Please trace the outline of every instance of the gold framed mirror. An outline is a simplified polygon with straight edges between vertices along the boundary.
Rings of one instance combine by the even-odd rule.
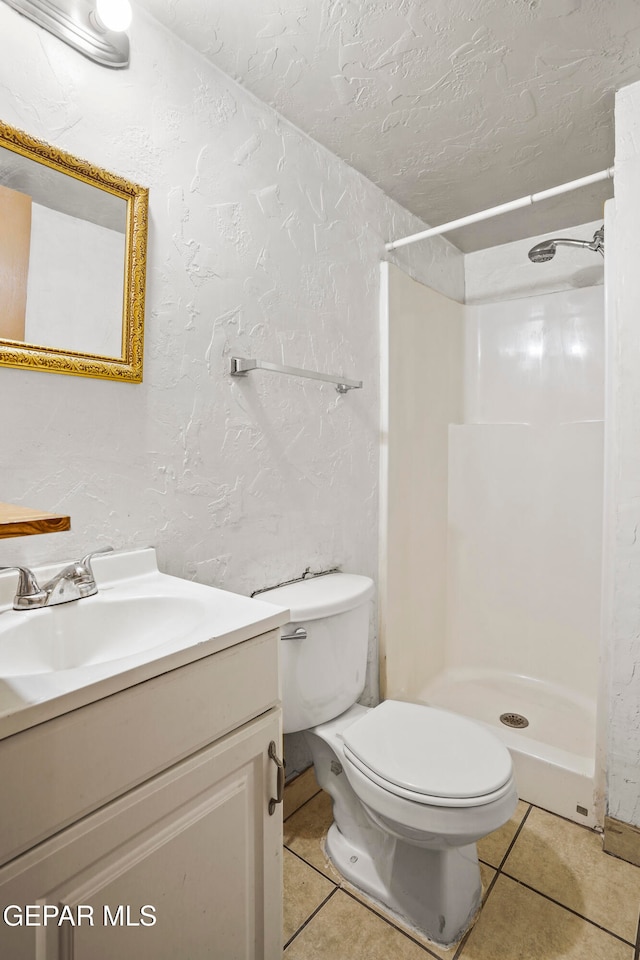
[[[142,381],[148,202],[148,190],[37,139],[0,121],[0,366],[22,367],[51,372],[133,382]]]

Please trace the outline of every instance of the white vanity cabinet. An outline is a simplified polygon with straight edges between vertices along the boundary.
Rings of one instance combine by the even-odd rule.
[[[268,803],[277,793],[277,766],[268,754],[271,741],[280,749],[281,717],[278,682],[278,630],[272,630],[0,740],[0,957],[7,960],[274,960],[281,957],[282,816],[279,805],[270,816]]]

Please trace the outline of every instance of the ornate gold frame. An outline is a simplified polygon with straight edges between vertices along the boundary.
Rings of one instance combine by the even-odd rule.
[[[122,332],[122,353],[120,359],[0,339],[0,366],[23,367],[57,373],[134,382],[142,382],[143,360],[145,284],[148,214],[148,189],[138,185],[54,147],[0,121],[0,146],[123,199],[127,204]]]

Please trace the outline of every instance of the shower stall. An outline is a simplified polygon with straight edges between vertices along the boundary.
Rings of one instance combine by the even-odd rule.
[[[592,286],[469,306],[458,303],[412,280],[393,265],[383,264],[383,381],[387,386],[383,434],[380,624],[382,696],[426,703],[464,714],[488,725],[509,746],[514,762],[519,792],[524,799],[585,825],[597,824],[596,721],[599,669],[603,498],[604,361],[604,287]]]

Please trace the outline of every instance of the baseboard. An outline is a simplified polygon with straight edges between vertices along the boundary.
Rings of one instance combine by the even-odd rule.
[[[604,830],[604,851],[612,855],[638,866],[640,866],[640,828],[605,815]]]

